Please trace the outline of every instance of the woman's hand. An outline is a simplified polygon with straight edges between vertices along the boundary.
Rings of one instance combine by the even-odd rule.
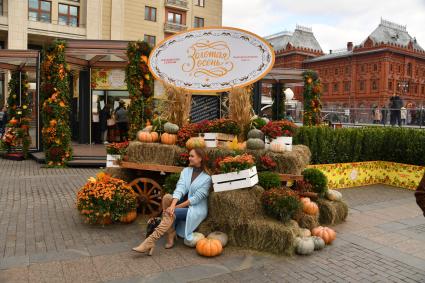
[[[166,210],[165,212],[169,214],[171,216],[173,216],[174,215],[175,205],[170,205]]]

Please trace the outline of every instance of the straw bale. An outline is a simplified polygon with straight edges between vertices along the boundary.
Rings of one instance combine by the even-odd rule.
[[[347,204],[343,201],[332,201],[324,199],[317,199],[317,203],[319,207],[319,220],[320,224],[325,225],[333,225],[341,223],[345,220],[348,214],[348,208]]]
[[[150,163],[164,165],[176,165],[176,161],[180,153],[188,151],[185,149],[179,147],[175,145],[168,145],[157,143],[144,143],[136,141],[132,141],[128,146],[127,151],[128,161],[133,162],[146,163]]]

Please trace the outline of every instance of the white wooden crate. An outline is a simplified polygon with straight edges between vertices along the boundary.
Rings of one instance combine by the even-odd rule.
[[[234,135],[219,133],[202,133],[198,135],[202,137],[203,137],[206,145],[206,147],[215,148],[221,146],[225,146],[227,142],[232,141],[235,137]]]
[[[254,166],[249,169],[244,170],[237,172],[233,172],[222,174],[212,175],[212,179],[214,190],[215,192],[219,192],[232,190],[246,188],[254,186],[258,183],[258,177],[257,173],[256,166]]]
[[[115,155],[107,154],[107,158],[106,167],[119,167],[119,166],[116,161],[120,159],[121,156],[119,155]]]

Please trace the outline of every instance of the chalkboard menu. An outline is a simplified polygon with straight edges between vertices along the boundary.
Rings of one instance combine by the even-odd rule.
[[[190,115],[192,124],[198,122],[205,120],[210,120],[219,118],[220,108],[220,98],[217,96],[211,96],[194,95],[192,98],[192,106]]]

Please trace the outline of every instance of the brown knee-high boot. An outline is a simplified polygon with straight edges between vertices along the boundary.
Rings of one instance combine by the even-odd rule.
[[[160,237],[164,235],[172,226],[174,221],[174,216],[171,216],[167,213],[165,211],[164,205],[169,205],[165,207],[167,207],[171,204],[172,198],[171,194],[171,202],[166,194],[163,199],[163,207],[164,209],[162,218],[161,223],[157,226],[152,234],[142,242],[139,246],[132,249],[133,250],[137,252],[143,253],[148,252],[149,255],[152,255],[153,251],[154,250],[156,241],[160,239]],[[166,198],[164,202],[164,200],[165,196]]]

